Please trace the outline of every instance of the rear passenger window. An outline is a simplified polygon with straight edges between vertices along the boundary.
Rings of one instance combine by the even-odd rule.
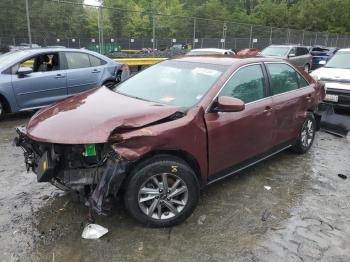
[[[92,55],[89,55],[91,66],[100,66],[105,64],[106,62],[103,60]]]
[[[68,69],[72,69],[85,68],[91,67],[89,56],[90,55],[82,53],[74,52],[67,52],[65,54],[67,62]]]
[[[271,76],[272,84],[271,82],[272,94],[275,95],[287,92],[298,89],[299,87],[298,78],[298,74],[295,69],[286,64],[267,64],[267,67]]]
[[[263,73],[260,65],[253,65],[247,66],[242,68],[238,70],[226,84],[224,88],[220,92],[219,96],[229,96],[234,97],[240,99],[246,103],[252,102],[260,99],[264,98],[265,82]]]

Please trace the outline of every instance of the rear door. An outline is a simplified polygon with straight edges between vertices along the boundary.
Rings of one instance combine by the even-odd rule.
[[[270,76],[271,89],[272,95],[273,107],[274,107],[277,126],[275,131],[276,135],[274,143],[275,145],[285,143],[292,140],[297,137],[306,117],[306,111],[311,107],[315,89],[293,67],[285,63],[266,63],[267,70]]]
[[[99,86],[101,77],[104,69],[101,63],[96,65],[96,59],[90,58],[89,54],[81,52],[65,52],[64,54],[66,62],[67,74],[67,81],[68,95],[76,94]]]
[[[304,47],[297,47],[297,57],[301,58],[300,59],[300,64],[299,66],[304,68],[305,65],[308,64],[310,70],[312,63],[312,58],[311,54],[310,54],[308,49]]]
[[[242,67],[234,73],[219,93],[218,96],[230,96],[241,99],[245,102],[245,109],[240,112],[213,112],[209,109],[205,116],[208,133],[209,175],[210,174],[209,180],[213,180],[236,169],[240,163],[261,154],[271,148],[271,144],[274,139],[275,119],[272,104],[272,98],[268,96],[267,89],[266,75],[261,64],[255,64]]]
[[[302,62],[303,58],[300,55],[300,53],[298,53],[298,49],[297,47],[293,47],[289,52],[289,60],[295,65],[299,67],[302,67],[303,65],[303,60]]]
[[[67,98],[67,85],[66,70],[62,66],[62,58],[58,52],[52,53],[43,53],[26,59],[12,67],[12,84],[17,103],[20,109],[41,107],[62,99]],[[19,66],[31,66],[34,71],[30,74],[20,76],[17,73]]]

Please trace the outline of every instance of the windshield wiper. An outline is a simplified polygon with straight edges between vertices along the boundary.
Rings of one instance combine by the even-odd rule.
[[[115,92],[122,95],[130,97],[136,99],[148,102],[158,103],[157,102],[149,100],[135,96],[134,96],[120,92],[116,90],[113,92]]]

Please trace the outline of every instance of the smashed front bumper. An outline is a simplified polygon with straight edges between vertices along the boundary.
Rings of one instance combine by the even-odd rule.
[[[91,208],[98,213],[102,213],[103,200],[110,195],[116,196],[123,182],[129,166],[130,162],[122,158],[116,153],[112,149],[111,145],[107,144],[101,145],[62,145],[45,143],[41,143],[31,140],[27,135],[26,127],[17,127],[16,131],[18,135],[14,140],[15,145],[22,148],[24,152],[24,158],[27,171],[32,171],[36,174],[38,182],[49,182],[61,189],[66,191],[68,190],[80,192],[85,192],[88,188],[88,199]]]

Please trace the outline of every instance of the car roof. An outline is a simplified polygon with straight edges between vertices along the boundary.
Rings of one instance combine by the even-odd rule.
[[[36,48],[24,49],[13,51],[11,52],[24,52],[28,54],[35,54],[45,52],[72,52],[70,51],[79,52],[84,52],[97,55],[98,53],[85,49],[70,48],[60,47],[44,47],[42,48]]]
[[[197,49],[193,49],[190,51],[214,51],[221,52],[232,51],[228,49],[212,48],[199,48]]]
[[[350,52],[350,48],[344,48],[339,50],[337,51],[339,52]]]
[[[284,60],[276,58],[258,57],[243,57],[235,56],[213,55],[195,55],[193,56],[190,55],[186,56],[176,57],[168,60],[183,62],[186,62],[201,63],[205,64],[224,65],[230,66],[239,63],[247,64],[251,63],[268,62],[279,62],[284,61]]]
[[[297,45],[271,45],[267,47],[290,47],[288,48],[296,47],[309,48],[307,46]]]

